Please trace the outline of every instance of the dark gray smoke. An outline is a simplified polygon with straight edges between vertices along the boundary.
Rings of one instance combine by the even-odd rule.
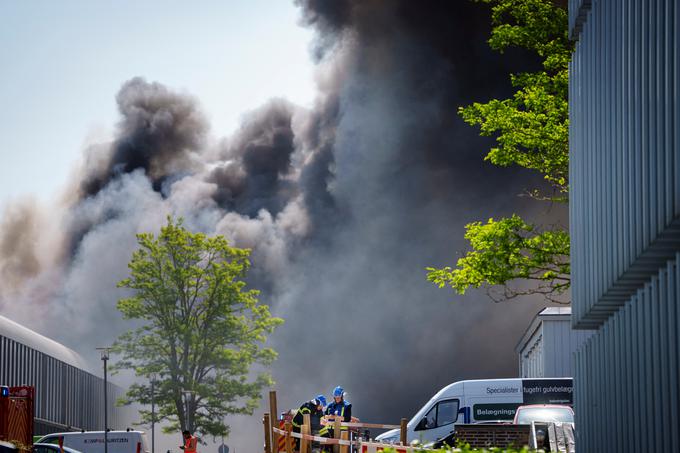
[[[298,1],[304,23],[318,31],[313,53],[318,62],[318,99],[310,111],[277,99],[250,113],[234,136],[212,141],[197,100],[137,77],[124,84],[117,97],[121,118],[114,141],[90,145],[72,196],[49,217],[54,226],[52,258],[29,259],[19,296],[4,299],[6,283],[0,281],[0,306],[5,313],[19,300],[32,310],[23,319],[49,319],[45,332],[76,316],[84,322],[52,334],[73,346],[110,341],[128,327],[115,312],[115,301],[124,295],[114,286],[125,274],[138,231],[157,231],[169,213],[184,217],[189,227],[211,234],[223,234],[237,246],[253,248],[252,286],[263,289],[262,296],[286,322],[269,341],[281,354],[273,369],[282,408],[290,408],[341,383],[349,393],[356,415],[367,421],[390,423],[409,416],[442,385],[461,379],[516,376],[514,345],[540,304],[537,300],[495,305],[480,291],[460,297],[426,283],[424,267],[452,264],[466,246],[463,237],[465,223],[517,212],[530,218],[543,214],[534,202],[514,196],[541,182],[523,171],[493,167],[482,159],[491,144],[456,116],[457,106],[512,93],[506,74],[536,63],[523,54],[495,55],[487,46],[490,12],[485,5],[464,1]],[[231,446],[242,452],[261,447],[261,407],[253,417],[233,417]],[[0,250],[0,264],[35,253],[35,248]],[[36,218],[37,207],[18,216],[7,213],[4,222],[19,226]],[[0,245],[12,242],[9,228],[0,231]]]
[[[283,101],[273,101],[249,116],[232,142],[227,145],[226,149],[222,154],[223,162],[211,172],[208,180],[217,184],[218,188],[215,199],[222,208],[249,216],[254,218],[261,209],[265,209],[273,215],[277,215],[296,193],[293,181],[289,178],[293,169],[291,158],[295,148],[292,126],[292,107]]]
[[[134,78],[124,84],[116,98],[122,119],[118,126],[118,138],[111,146],[111,151],[103,167],[86,176],[81,186],[83,197],[95,195],[118,175],[131,172],[137,169],[143,169],[156,191],[160,191],[164,180],[170,176],[180,173],[188,168],[192,154],[200,150],[204,144],[207,124],[195,101],[191,97],[174,93],[159,83],[149,83],[141,78]]]
[[[355,1],[300,1],[304,20],[319,31],[315,57],[333,73],[324,87],[329,99],[337,99],[337,108],[315,111],[315,129],[331,137],[329,163],[318,179],[330,181],[330,199],[321,206],[333,206],[332,221],[323,223],[315,247],[304,249],[295,262],[298,277],[280,299],[287,324],[275,340],[281,356],[274,368],[284,407],[290,407],[320,391],[327,393],[338,383],[347,388],[357,416],[369,421],[394,423],[402,416],[410,417],[429,397],[445,384],[464,378],[509,377],[517,375],[514,345],[540,304],[538,300],[500,305],[491,303],[482,292],[472,292],[463,299],[426,283],[423,270],[426,266],[451,264],[467,246],[462,238],[466,222],[517,212],[532,217],[533,203],[514,196],[540,181],[515,169],[499,169],[483,162],[483,154],[491,144],[456,116],[457,106],[508,94],[507,73],[536,64],[526,56],[514,53],[503,59],[488,49],[489,11],[482,5],[465,2]]]

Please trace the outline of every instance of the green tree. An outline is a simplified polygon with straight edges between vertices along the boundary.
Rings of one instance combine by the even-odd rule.
[[[568,66],[573,48],[572,42],[568,39],[567,10],[551,0],[479,0],[492,6],[492,33],[488,43],[494,49],[502,52],[509,47],[516,46],[535,52],[542,61],[542,70],[510,75],[512,84],[517,90],[511,98],[496,99],[459,108],[459,114],[470,125],[479,126],[481,135],[496,137],[496,144],[487,153],[485,159],[499,166],[517,165],[541,173],[550,190],[527,190],[527,195],[539,200],[555,203],[568,203]],[[428,268],[428,280],[441,287],[449,286],[462,295],[470,287],[501,287],[500,297],[490,294],[495,299],[506,299],[533,293],[541,294],[552,301],[563,302],[570,285],[569,250],[569,232],[563,227],[555,226],[548,228],[528,223],[515,215],[509,218],[470,223],[466,227],[466,237],[472,249],[457,261],[456,267]],[[517,284],[518,280],[530,280],[534,283],[522,290]]]
[[[265,346],[267,336],[283,321],[271,316],[268,306],[258,303],[258,291],[247,288],[243,280],[250,265],[250,250],[231,247],[223,236],[208,237],[204,234],[189,232],[180,221],[170,218],[157,237],[152,234],[137,234],[138,246],[129,264],[130,276],[119,283],[119,287],[130,289],[133,296],[119,300],[118,307],[125,319],[138,321],[138,327],[121,335],[113,347],[120,358],[113,368],[134,370],[135,376],[145,378],[143,383],[132,384],[122,403],[137,402],[147,406],[151,402],[150,376],[157,375],[154,395],[157,408],[156,421],[168,421],[167,432],[187,429],[204,435],[227,436],[230,428],[223,421],[228,414],[251,414],[257,406],[263,388],[272,384],[271,376],[263,371],[256,373],[250,370],[253,364],[268,365],[277,357],[275,351]],[[144,410],[141,414],[143,423],[151,422],[151,412]]]

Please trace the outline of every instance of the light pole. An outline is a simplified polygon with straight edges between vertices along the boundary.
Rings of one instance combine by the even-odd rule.
[[[190,403],[190,399],[195,393],[195,391],[187,390],[183,390],[182,392],[185,397],[186,419],[186,430],[188,430],[192,432],[193,435],[193,430],[191,426],[191,420],[190,416],[191,414]]]
[[[155,390],[156,374],[152,373],[150,376],[151,394],[151,438],[152,448],[151,453],[155,453]]]
[[[102,360],[104,364],[104,430],[104,453],[108,453],[108,397],[107,374],[107,362],[109,358],[109,354],[112,348],[108,347],[95,348],[100,352]]]

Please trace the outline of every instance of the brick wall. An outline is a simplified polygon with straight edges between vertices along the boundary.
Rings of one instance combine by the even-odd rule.
[[[473,424],[456,425],[455,431],[456,443],[458,441],[469,444],[472,448],[495,447],[503,448],[513,446],[518,448],[529,444],[530,425],[519,425],[503,424],[495,425]]]

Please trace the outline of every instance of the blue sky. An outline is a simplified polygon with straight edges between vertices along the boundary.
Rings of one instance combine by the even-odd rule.
[[[310,105],[314,94],[313,67],[309,57],[311,31],[299,25],[299,12],[292,2],[280,0],[218,1],[182,1],[70,0],[48,1],[2,0],[0,6],[0,207],[13,198],[28,194],[47,200],[64,184],[82,153],[83,145],[88,139],[104,137],[111,133],[118,118],[114,96],[124,81],[136,76],[163,83],[174,89],[190,93],[197,97],[209,119],[215,136],[230,135],[245,111],[255,108],[271,97],[280,96],[302,105]]]

